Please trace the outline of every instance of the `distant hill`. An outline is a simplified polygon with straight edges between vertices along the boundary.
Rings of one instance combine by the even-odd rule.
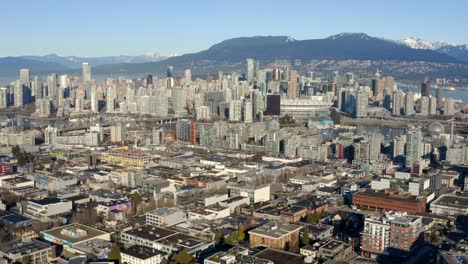
[[[40,73],[45,73],[57,71],[61,71],[69,69],[68,67],[65,67],[61,64],[57,62],[53,62],[49,61],[49,62],[23,58],[19,57],[5,57],[0,59],[0,76],[13,75],[19,75],[19,69],[24,68],[28,68],[31,72]]]
[[[244,63],[246,58],[258,59],[263,63],[270,63],[276,60],[292,60],[299,59],[303,61],[316,60],[384,60],[409,61],[422,61],[442,63],[454,63],[458,62],[455,58],[432,50],[416,49],[395,42],[369,36],[362,33],[343,33],[322,39],[296,40],[287,36],[260,36],[229,39],[214,45],[208,49],[200,52],[173,57],[156,63],[107,65],[96,69],[103,72],[125,72],[129,73],[148,72],[163,72],[165,67],[172,65],[175,69],[182,70],[189,67],[203,67],[210,69],[212,65]]]
[[[0,76],[12,75],[17,75],[20,68],[26,68],[30,69],[30,72],[34,74],[44,74],[53,72],[57,73],[74,72],[79,72],[80,69],[83,62],[87,62],[91,64],[93,68],[97,66],[112,64],[124,64],[155,62],[169,58],[166,56],[162,56],[157,53],[144,54],[146,55],[132,56],[121,55],[119,56],[93,57],[59,56],[55,54],[51,54],[43,56],[30,56],[8,57],[0,58]]]
[[[455,46],[447,46],[436,49],[436,51],[441,53],[446,54],[460,61],[467,62],[468,62],[468,45],[459,45]]]
[[[53,72],[60,73],[80,73],[81,62],[89,62],[93,68],[93,74],[143,74],[148,73],[165,74],[167,66],[172,65],[179,76],[188,68],[192,69],[193,74],[202,75],[216,72],[220,69],[226,71],[245,71],[245,58],[252,58],[260,60],[262,65],[270,64],[278,60],[287,60],[292,61],[300,59],[304,65],[314,61],[325,61],[334,62],[338,61],[373,62],[390,62],[398,68],[399,63],[412,70],[411,62],[426,62],[437,67],[437,72],[433,71],[423,64],[424,68],[419,68],[419,74],[427,74],[432,71],[436,76],[444,64],[457,65],[457,74],[464,71],[468,59],[466,46],[458,46],[452,43],[442,41],[433,43],[414,38],[409,38],[402,41],[387,40],[369,36],[363,33],[342,33],[321,39],[297,40],[288,36],[266,36],[244,37],[229,39],[216,44],[203,51],[167,58],[156,53],[137,56],[117,56],[86,58],[72,56],[64,57],[53,54],[42,56],[28,56],[0,58],[0,76],[11,74],[18,75],[19,68],[29,68],[32,74]],[[441,74],[446,77],[454,77],[451,69],[455,66],[450,66]]]

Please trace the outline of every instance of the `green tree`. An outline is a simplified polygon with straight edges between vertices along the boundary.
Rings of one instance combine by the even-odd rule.
[[[185,247],[182,251],[172,257],[171,264],[190,264],[193,258],[188,252],[188,251]]]
[[[121,263],[121,251],[118,245],[117,244],[113,244],[110,251],[109,250],[108,259],[111,260],[118,261],[118,263]]]
[[[245,231],[243,226],[241,226],[238,231],[238,240],[240,241],[244,241],[245,239]]]
[[[214,240],[215,240],[216,245],[217,245],[221,244],[223,236],[222,230],[220,229],[219,228],[216,232]]]
[[[237,244],[239,239],[238,234],[238,232],[231,232],[227,238],[226,237],[225,244],[232,246],[238,245]]]
[[[341,116],[338,111],[334,108],[332,108],[331,111],[330,115],[330,119],[332,120],[334,124],[340,124],[341,120]]]
[[[21,151],[20,147],[17,145],[15,146],[13,146],[11,150],[13,157],[16,158]]]
[[[314,223],[316,222],[315,218],[313,214],[307,214],[306,218],[306,222],[309,223]]]
[[[131,198],[133,205],[133,214],[136,215],[138,207],[140,206],[142,202],[142,198],[140,194],[137,192],[135,192],[134,194],[133,192],[132,199]]]
[[[302,232],[301,242],[303,246],[308,245],[310,242],[309,234],[307,229]]]

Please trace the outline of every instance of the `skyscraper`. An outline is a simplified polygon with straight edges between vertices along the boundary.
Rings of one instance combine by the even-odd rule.
[[[91,81],[91,65],[89,63],[85,62],[83,63],[82,64],[82,73],[83,83],[87,83]]]
[[[429,115],[430,105],[430,101],[429,97],[426,96],[422,96],[420,99],[420,114],[423,116],[427,116]]]
[[[21,107],[24,105],[23,96],[23,86],[19,80],[18,80],[14,82],[14,106],[17,107]]]
[[[444,115],[454,115],[455,111],[455,106],[454,108],[455,103],[453,98],[447,98],[445,99],[444,108]]]
[[[244,100],[244,110],[243,112],[244,116],[243,121],[246,123],[251,123],[253,119],[253,108],[252,101],[250,100]]]
[[[255,67],[255,63],[254,59],[250,58],[248,58],[247,61],[247,80],[249,83],[253,80],[254,76]]]
[[[297,80],[298,76],[297,71],[293,70],[290,73],[290,80],[288,83],[287,97],[291,99],[297,98],[298,93],[297,89],[298,83],[297,85]]]
[[[29,87],[30,85],[30,76],[29,69],[20,69],[20,80],[21,84]]]
[[[441,107],[443,102],[443,95],[441,87],[437,87],[436,92],[437,106]]]
[[[404,92],[400,90],[396,90],[393,95],[393,102],[392,107],[393,115],[397,115],[397,116],[401,115],[401,111],[403,107],[404,101]]]
[[[190,85],[192,81],[192,76],[191,71],[190,69],[186,69],[185,72],[184,76],[185,82],[186,85]]]
[[[115,111],[115,96],[116,98],[115,92],[113,88],[109,86],[107,89],[106,100],[106,112],[109,113],[114,113]]]
[[[363,117],[367,116],[368,100],[368,96],[367,92],[363,91],[359,91],[356,93],[356,97],[355,112],[354,110],[355,117]]]
[[[372,87],[373,96],[374,96],[376,100],[380,101],[383,100],[384,92],[384,86],[385,84],[383,79],[382,79],[380,74],[378,70],[377,70],[371,82],[372,86],[371,89]]]
[[[1,87],[0,90],[0,109],[7,108],[8,106],[8,89],[4,87]]]
[[[156,108],[155,113],[157,117],[167,117],[168,113],[168,100],[165,89],[156,89],[154,95],[155,93],[155,102]]]
[[[57,76],[55,73],[51,73],[53,74],[48,75],[47,80],[47,85],[48,97],[52,100],[54,100],[57,96]]]
[[[40,99],[44,97],[43,91],[42,82],[39,76],[35,75],[37,76],[34,76],[34,80],[32,83],[31,91],[31,95],[35,97],[35,99]]]
[[[414,94],[412,92],[408,92],[405,97],[405,116],[410,116],[414,114]]]
[[[99,111],[99,102],[96,89],[94,86],[91,91],[91,112],[94,113],[98,113]]]
[[[425,96],[429,97],[431,94],[431,85],[429,80],[427,78],[425,81],[421,83],[421,96]]]
[[[420,147],[422,139],[422,133],[420,129],[421,128],[413,127],[409,127],[406,132],[406,141],[407,139],[406,146],[406,167],[411,168],[414,164],[418,162],[421,156],[421,147]]]
[[[436,115],[437,111],[437,99],[435,97],[431,97],[430,99],[429,108],[429,114],[432,115]]]
[[[167,71],[167,78],[172,78],[173,76],[173,66],[168,66]]]
[[[239,100],[231,100],[229,103],[229,120],[232,121],[241,121],[242,111],[241,113],[242,102]]]

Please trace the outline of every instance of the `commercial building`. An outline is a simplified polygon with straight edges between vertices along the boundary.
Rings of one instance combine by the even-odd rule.
[[[0,244],[0,256],[7,259],[9,263],[49,263],[55,256],[55,247],[35,239],[31,239],[27,240],[15,240]]]
[[[47,218],[70,212],[72,209],[72,201],[63,200],[58,198],[44,198],[39,200],[27,200],[23,208],[23,212],[27,215],[37,219],[47,219]]]
[[[324,261],[330,261],[346,263],[357,255],[354,252],[352,246],[340,241],[332,240],[319,247],[317,257]]]
[[[250,238],[250,247],[254,248],[261,246],[283,250],[287,250],[291,251],[295,250],[298,246],[300,230],[302,229],[302,226],[293,224],[278,222],[274,221],[261,226],[256,228],[252,230],[248,231]]]
[[[250,198],[250,203],[255,203],[263,201],[267,201],[270,200],[270,186],[269,184],[259,185],[253,185],[245,183],[242,183],[238,184],[228,185],[229,193],[229,197],[233,197],[237,196],[248,197]]]
[[[141,150],[133,149],[114,149],[109,151],[105,157],[107,161],[113,164],[121,166],[131,166],[140,168],[145,165],[150,163],[150,155],[145,152]]]
[[[110,234],[106,232],[87,226],[80,224],[71,224],[47,230],[40,232],[43,239],[57,245],[61,245],[65,248],[63,249],[73,252],[75,251],[74,247],[78,244],[96,239],[102,239],[100,240],[110,241]]]
[[[370,209],[389,211],[404,211],[410,213],[421,213],[425,212],[426,206],[426,196],[415,196],[410,193],[401,193],[397,190],[386,190],[378,191],[370,189],[364,189],[366,190],[359,191],[353,194],[353,203],[354,205],[366,207]]]
[[[187,221],[187,213],[180,209],[176,208],[160,208],[153,211],[147,212],[145,216],[147,225],[162,227],[169,227]]]
[[[160,264],[163,259],[168,257],[168,254],[158,250],[144,246],[135,245],[125,249],[121,253],[122,263],[133,264]]]
[[[184,249],[187,249],[188,253],[192,255],[196,255],[214,246],[214,242],[205,240],[171,230],[158,227],[145,225],[137,228],[122,232],[121,237],[122,242],[126,245],[134,245],[147,246],[163,252],[167,254],[171,254],[176,253]]]
[[[441,196],[430,204],[430,209],[433,214],[443,215],[448,216],[453,216],[468,215],[468,194],[446,194]]]

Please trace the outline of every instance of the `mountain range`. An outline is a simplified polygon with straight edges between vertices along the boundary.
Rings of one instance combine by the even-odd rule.
[[[304,63],[311,61],[380,61],[423,62],[442,64],[466,64],[468,60],[468,46],[443,41],[431,43],[417,38],[408,38],[396,41],[369,36],[363,33],[342,33],[321,39],[297,40],[288,36],[266,36],[244,37],[229,39],[216,44],[205,50],[196,53],[186,54],[179,56],[168,57],[157,54],[150,54],[138,56],[122,56],[87,58],[75,57],[76,56],[62,57],[54,54],[43,56],[28,56],[0,58],[0,75],[17,74],[20,68],[29,68],[33,74],[38,74],[52,72],[80,72],[81,62],[89,62],[93,68],[93,74],[107,74],[111,73],[118,74],[164,73],[167,66],[172,65],[180,73],[187,67],[200,74],[213,73],[219,69],[230,70],[245,69],[245,59],[250,57],[259,60],[264,64],[272,63],[277,60],[287,60],[294,61],[299,59]]]

